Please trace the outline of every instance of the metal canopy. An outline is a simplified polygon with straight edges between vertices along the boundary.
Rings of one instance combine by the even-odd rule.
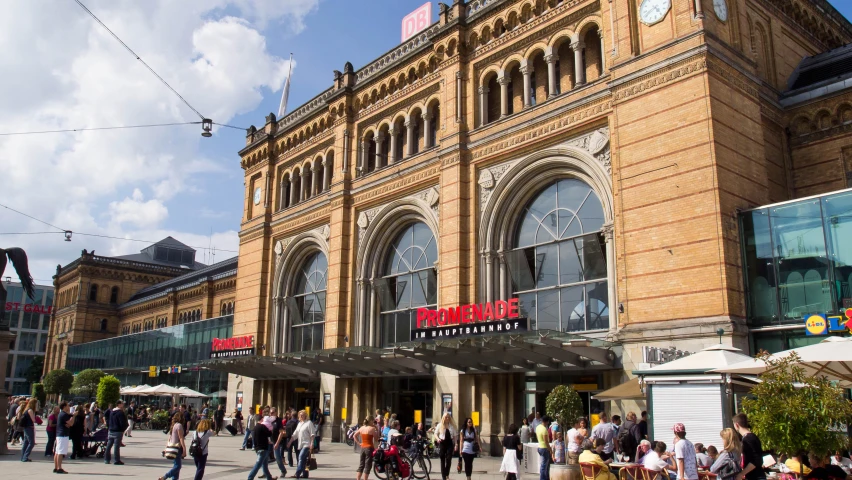
[[[395,354],[432,363],[451,368],[467,373],[488,373],[565,370],[610,369],[615,367],[616,356],[613,350],[616,344],[602,340],[583,337],[550,330],[540,330],[535,332],[514,335],[498,334],[459,339],[416,342],[402,344],[392,349]]]
[[[306,352],[283,354],[275,358],[280,361],[325,373],[332,374],[340,377],[349,378],[379,375],[386,376],[428,375],[432,373],[431,365],[422,359],[414,359],[397,354],[389,349],[379,349],[371,347],[354,347],[323,350],[314,352]]]
[[[260,380],[277,379],[300,379],[313,378],[318,376],[317,372],[294,365],[288,365],[280,362],[276,362],[272,357],[254,357],[249,357],[229,359],[218,359],[205,362],[204,365],[207,369],[236,374]]]

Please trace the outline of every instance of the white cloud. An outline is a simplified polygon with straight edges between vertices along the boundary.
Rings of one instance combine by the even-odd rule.
[[[162,229],[170,214],[181,212],[181,195],[216,195],[205,188],[204,175],[234,175],[238,168],[232,152],[223,152],[228,164],[199,152],[200,126],[0,137],[0,171],[5,172],[1,202],[63,228],[112,236],[158,240],[169,234],[188,244],[196,240],[207,246],[207,235]],[[198,117],[160,83],[107,32],[73,2],[11,2],[0,17],[0,44],[14,47],[0,50],[0,133],[134,124],[199,121]],[[264,93],[281,89],[288,61],[270,54],[264,29],[297,34],[304,26],[304,17],[318,6],[318,0],[210,0],[174,1],[88,0],[87,6],[203,114],[221,123],[256,108]],[[62,242],[60,236],[0,236],[0,246],[15,245],[27,248],[36,278],[48,280],[56,264],[72,261],[82,248],[97,248],[99,253],[127,254],[145,247],[141,243],[76,236],[72,243]],[[53,229],[0,208],[0,232],[33,232]],[[236,249],[236,232],[223,230],[212,236]]]

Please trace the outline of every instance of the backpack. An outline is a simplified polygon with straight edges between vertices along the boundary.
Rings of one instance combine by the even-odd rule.
[[[629,424],[631,425],[625,424],[619,429],[616,440],[622,453],[631,457],[632,458],[638,447],[635,438],[632,434],[633,428],[637,428],[636,423]]]
[[[724,458],[717,473],[717,477],[720,479],[724,479],[733,478],[742,471],[740,464],[740,462],[736,461],[730,453],[726,453]]]
[[[193,439],[189,448],[189,452],[190,456],[197,458],[203,456],[203,452],[204,450],[201,444],[199,435],[197,431],[196,431],[193,437]],[[203,433],[202,436],[206,436]]]

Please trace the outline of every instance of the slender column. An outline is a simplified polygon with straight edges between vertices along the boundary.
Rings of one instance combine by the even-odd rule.
[[[374,279],[365,279],[366,293],[366,300],[365,321],[367,322],[369,334],[367,341],[366,346],[374,346],[377,332],[377,322],[374,318],[374,309],[375,296]]]
[[[282,210],[288,207],[287,203],[288,201],[287,194],[287,187],[289,182],[289,178],[281,179],[279,194],[279,210]]]
[[[386,165],[386,152],[383,151],[383,144],[385,136],[381,131],[375,136],[376,148],[376,160],[375,162],[376,168],[380,168]]]
[[[604,35],[603,31],[599,30],[598,32],[600,40],[600,47],[601,67],[601,71],[600,73],[602,76],[607,67],[606,66],[605,53],[604,55],[605,49]]]
[[[296,187],[295,180],[294,176],[291,175],[290,182],[290,201],[288,206],[292,206],[299,202],[299,196],[298,190],[294,187]]]
[[[312,167],[312,180],[310,192],[310,196],[313,196],[319,193],[322,189],[320,174],[319,169],[315,164]]]
[[[618,327],[618,311],[616,281],[615,245],[614,244],[614,224],[608,223],[602,227],[606,245],[606,257],[607,265],[609,318],[609,331],[613,333],[617,331]]]
[[[544,57],[548,70],[548,98],[554,97],[557,95],[556,86],[557,79],[556,74],[555,65],[557,61],[556,55],[551,54]]]
[[[361,152],[357,169],[356,169],[360,175],[366,174],[367,161],[367,157],[369,153],[369,141],[365,139],[361,139]]]
[[[342,173],[347,173],[349,164],[349,156],[350,144],[349,146],[350,138],[349,131],[344,129],[344,146],[342,168]]]
[[[582,52],[585,46],[583,42],[578,41],[570,44],[570,46],[574,53],[574,57],[576,85],[577,87],[586,83],[585,70]]]
[[[483,251],[482,254],[484,258],[485,262],[486,270],[485,276],[486,282],[486,302],[494,302],[494,294],[493,290],[494,285],[493,264],[493,257],[492,252],[488,251]]]
[[[391,128],[388,130],[388,134],[390,137],[390,141],[389,150],[388,154],[389,164],[392,164],[400,159],[396,159],[397,150],[398,146],[397,145],[398,140],[397,137],[398,132],[395,128]]]
[[[422,115],[424,135],[424,149],[432,147],[431,140],[431,114],[424,112]]]
[[[404,124],[407,129],[407,155],[405,156],[410,156],[414,155],[415,148],[414,150],[416,139],[415,134],[416,118],[412,117]]]
[[[283,314],[281,326],[281,333],[279,334],[280,348],[280,353],[286,353],[290,351],[290,326],[291,320],[287,306],[288,298],[290,298],[286,296],[281,297],[281,302]]]
[[[488,98],[489,88],[485,86],[480,86],[478,90],[480,97],[480,127],[488,123]]]
[[[357,322],[356,338],[352,345],[357,346],[361,346],[365,345],[364,338],[364,315],[363,313],[365,300],[364,295],[364,290],[363,279],[359,278],[356,281],[356,295],[358,299],[356,312]]]
[[[267,343],[272,346],[271,354],[276,354],[281,353],[280,348],[281,324],[282,318],[281,297],[278,295],[274,295],[274,307],[272,327],[269,340]]]
[[[309,197],[309,192],[307,186],[307,181],[309,176],[311,172],[311,167],[307,167],[302,171],[301,186],[301,199],[306,201]]]
[[[462,75],[463,77],[461,70],[456,73],[456,84],[457,90],[456,95],[457,117],[457,122],[461,122],[462,118],[463,92]]]
[[[520,68],[520,70],[523,76],[523,98],[524,108],[528,108],[532,105],[531,94],[530,90],[531,86],[531,75],[533,71],[529,66],[524,66]]]
[[[270,188],[269,188],[271,180],[269,171],[267,171],[265,175],[265,184],[263,194],[264,192],[264,209],[268,208],[269,204],[270,197]]]
[[[503,76],[498,78],[498,82],[500,86],[500,98],[501,118],[505,118],[508,114],[508,104],[509,100],[508,95],[508,86],[510,82],[510,78]]]
[[[509,294],[507,287],[507,267],[505,255],[503,251],[498,252],[499,268],[499,300],[508,300]]]
[[[322,191],[327,191],[330,187],[330,182],[331,174],[329,162],[324,158],[322,161],[323,168]]]

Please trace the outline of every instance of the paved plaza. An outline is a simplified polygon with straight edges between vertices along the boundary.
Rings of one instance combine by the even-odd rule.
[[[160,431],[135,431],[132,438],[125,438],[126,447],[120,449],[123,466],[105,465],[102,458],[88,458],[81,460],[64,460],[63,468],[72,476],[87,476],[155,479],[164,475],[173,462],[162,457],[161,452],[165,446],[166,436]],[[222,434],[211,439],[204,479],[245,479],[254,463],[255,455],[253,451],[239,451],[243,437]],[[43,427],[38,427],[36,435],[37,444],[31,456],[32,463],[20,463],[20,446],[10,447],[10,454],[0,457],[3,478],[63,478],[52,473],[52,457],[44,457],[44,449],[47,437]],[[322,442],[322,452],[316,455],[319,468],[310,474],[310,478],[325,479],[354,479],[358,458],[351,447],[338,443]],[[482,480],[501,480],[504,476],[499,473],[500,459],[492,456],[475,459],[473,479]],[[180,478],[191,479],[195,475],[194,460],[188,456],[184,461]],[[432,459],[432,469],[431,480],[440,480],[438,459]],[[456,473],[454,460],[452,478],[464,479],[464,475]],[[274,476],[281,474],[272,463],[269,468]],[[295,473],[295,468],[288,468],[288,477]],[[525,475],[529,480],[538,476]]]

